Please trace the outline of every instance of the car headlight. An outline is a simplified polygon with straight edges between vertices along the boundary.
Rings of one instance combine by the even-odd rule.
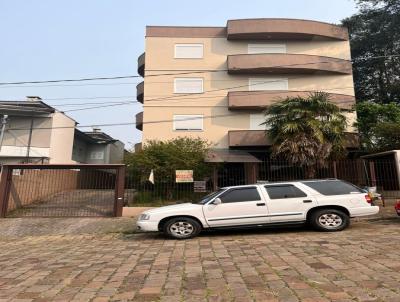
[[[142,214],[140,215],[138,220],[149,220],[150,219],[150,215],[146,214]]]

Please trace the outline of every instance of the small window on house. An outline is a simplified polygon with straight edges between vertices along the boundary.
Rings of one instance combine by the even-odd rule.
[[[203,58],[203,44],[175,44],[175,53],[174,57],[176,58],[183,59],[196,59]]]
[[[244,188],[232,189],[225,193],[220,196],[222,203],[244,202],[249,201],[257,201],[261,200],[261,198],[257,190],[258,189],[254,187],[250,187],[248,188]]]
[[[249,81],[249,91],[272,90],[288,90],[288,79],[286,78],[250,78]]]
[[[260,43],[256,44],[248,44],[248,54],[254,54],[273,53],[286,53],[286,45],[284,44],[275,44],[263,43]]]
[[[175,78],[174,81],[174,93],[203,93],[203,78]]]
[[[104,152],[100,151],[94,151],[90,153],[90,159],[99,160],[104,159]]]
[[[305,197],[308,195],[293,185],[275,185],[273,186],[265,186],[265,188],[271,200],[272,199],[276,199],[295,198]]]
[[[174,115],[173,120],[173,129],[179,131],[202,131],[203,129],[203,115]]]

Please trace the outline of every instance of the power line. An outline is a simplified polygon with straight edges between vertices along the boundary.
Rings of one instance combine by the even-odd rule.
[[[128,75],[126,76],[102,77],[83,78],[73,79],[48,80],[38,81],[29,81],[7,82],[0,82],[0,85],[15,85],[34,84],[49,83],[72,82],[92,81],[99,80],[113,80],[120,79],[139,78],[142,76],[138,75]],[[147,70],[151,72],[158,71],[182,71],[179,73],[171,73],[159,74],[147,75],[144,77],[164,76],[168,75],[187,74],[205,73],[212,72],[225,72],[229,70],[225,69],[193,70],[169,70],[163,69],[151,70]],[[393,55],[388,55],[367,57],[363,57],[347,61],[353,62],[357,60],[367,60],[372,59],[385,58],[400,57],[400,54],[391,54]],[[298,65],[307,65],[305,64],[300,63],[296,64],[281,65],[282,67]],[[331,62],[317,62],[311,64],[329,63]],[[335,59],[340,59],[338,58],[332,58]]]

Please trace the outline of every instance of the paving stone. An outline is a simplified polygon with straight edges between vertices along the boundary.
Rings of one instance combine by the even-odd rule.
[[[384,220],[384,226],[378,221],[359,220],[346,231],[334,233],[322,233],[305,230],[280,230],[236,231],[207,234],[185,241],[168,240],[157,234],[138,234],[132,235],[95,233],[87,234],[44,234],[43,227],[36,236],[32,230],[20,232],[30,234],[13,238],[0,237],[0,301],[92,301],[97,302],[110,301],[275,301],[325,302],[330,301],[400,301],[400,279],[399,220]],[[2,232],[2,223],[0,219],[0,235]],[[13,221],[7,220],[7,228]],[[108,223],[113,223],[113,219],[107,219]]]

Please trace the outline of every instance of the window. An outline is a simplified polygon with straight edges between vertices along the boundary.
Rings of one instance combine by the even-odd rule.
[[[294,198],[305,197],[308,195],[293,185],[277,185],[275,186],[265,186],[265,188],[271,200],[272,199],[277,199]]]
[[[317,181],[303,182],[303,184],[309,187],[310,187],[321,194],[326,195],[342,195],[356,193],[362,193],[361,189],[349,183],[337,180],[329,180],[325,181]]]
[[[104,152],[100,151],[94,151],[90,153],[90,159],[92,159],[99,160],[104,159]]]
[[[284,44],[272,44],[260,43],[258,44],[248,44],[248,54],[253,54],[272,53],[286,53],[286,45]]]
[[[203,93],[203,78],[175,78],[174,81],[174,93]]]
[[[286,78],[250,78],[249,81],[249,91],[270,90],[288,90],[288,79]]]
[[[261,123],[264,123],[266,120],[266,116],[262,113],[258,113],[256,114],[250,114],[250,130],[266,130],[266,125]]]
[[[251,187],[247,188],[241,188],[229,190],[229,191],[221,195],[220,199],[221,199],[222,203],[244,202],[249,201],[257,201],[261,200],[261,199],[256,187]]]
[[[173,130],[190,131],[199,131],[203,130],[203,115],[174,115],[173,120]]]
[[[203,44],[175,44],[175,53],[174,57],[176,58],[185,59],[196,59],[203,58]]]

